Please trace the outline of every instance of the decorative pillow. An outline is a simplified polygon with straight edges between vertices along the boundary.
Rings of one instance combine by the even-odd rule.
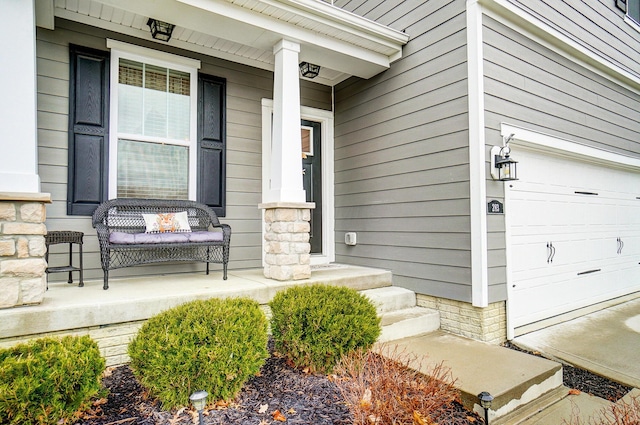
[[[186,211],[176,213],[143,214],[142,213],[146,226],[146,233],[182,232],[191,232],[191,229],[188,223],[188,216]]]

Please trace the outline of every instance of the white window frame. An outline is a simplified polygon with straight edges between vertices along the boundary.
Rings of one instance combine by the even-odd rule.
[[[197,128],[198,70],[201,65],[200,61],[109,39],[107,39],[107,46],[111,51],[110,74],[110,95],[109,153],[108,198],[112,199],[118,196],[117,189],[118,140],[120,136],[133,140],[160,143],[167,142],[166,138],[153,137],[136,135],[129,137],[125,134],[119,135],[118,130],[118,86],[119,62],[121,58],[184,72],[189,73],[190,77],[190,110],[189,141],[170,140],[172,145],[180,145],[189,147],[188,186],[188,198],[196,201],[197,169]]]

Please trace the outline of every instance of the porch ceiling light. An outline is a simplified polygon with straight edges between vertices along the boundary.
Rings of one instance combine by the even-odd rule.
[[[306,62],[301,62],[299,65],[301,74],[302,76],[307,78],[312,79],[318,76],[320,71],[320,66]]]
[[[198,390],[190,395],[189,399],[194,407],[198,412],[200,425],[204,424],[203,423],[203,419],[202,412],[206,404],[206,400],[208,396],[207,392],[203,390]]]
[[[505,181],[518,180],[517,173],[517,163],[519,162],[510,158],[511,149],[509,143],[515,135],[511,134],[508,138],[503,138],[503,146],[493,146],[490,152],[491,162],[491,166],[490,170],[492,178],[495,180]]]
[[[150,28],[151,34],[153,38],[159,40],[167,42],[170,40],[175,25],[155,19],[149,17],[147,24]]]

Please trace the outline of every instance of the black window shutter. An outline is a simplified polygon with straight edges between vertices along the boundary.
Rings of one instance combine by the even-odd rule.
[[[68,149],[68,180],[67,215],[92,215],[96,207],[107,199],[107,186],[108,178],[107,165],[108,143],[109,83],[109,53],[102,51],[71,45],[70,50],[69,142]]]
[[[207,75],[199,74],[198,83],[198,201],[209,206],[221,217],[226,216],[226,79]]]

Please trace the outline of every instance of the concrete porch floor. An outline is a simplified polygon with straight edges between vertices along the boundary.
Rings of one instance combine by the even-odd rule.
[[[216,297],[249,297],[263,304],[268,303],[276,292],[291,286],[318,283],[325,283],[348,286],[358,290],[392,285],[391,271],[335,264],[313,268],[311,279],[282,282],[264,278],[262,269],[230,270],[226,281],[222,279],[221,271],[213,271],[208,275],[201,273],[170,275],[156,275],[132,278],[110,278],[110,289],[102,290],[102,280],[88,280],[83,287],[63,282],[51,282],[42,304],[0,310],[0,347],[8,339],[14,340],[34,335],[39,335],[63,331],[107,326],[112,324],[143,321],[162,311],[192,300]]]

